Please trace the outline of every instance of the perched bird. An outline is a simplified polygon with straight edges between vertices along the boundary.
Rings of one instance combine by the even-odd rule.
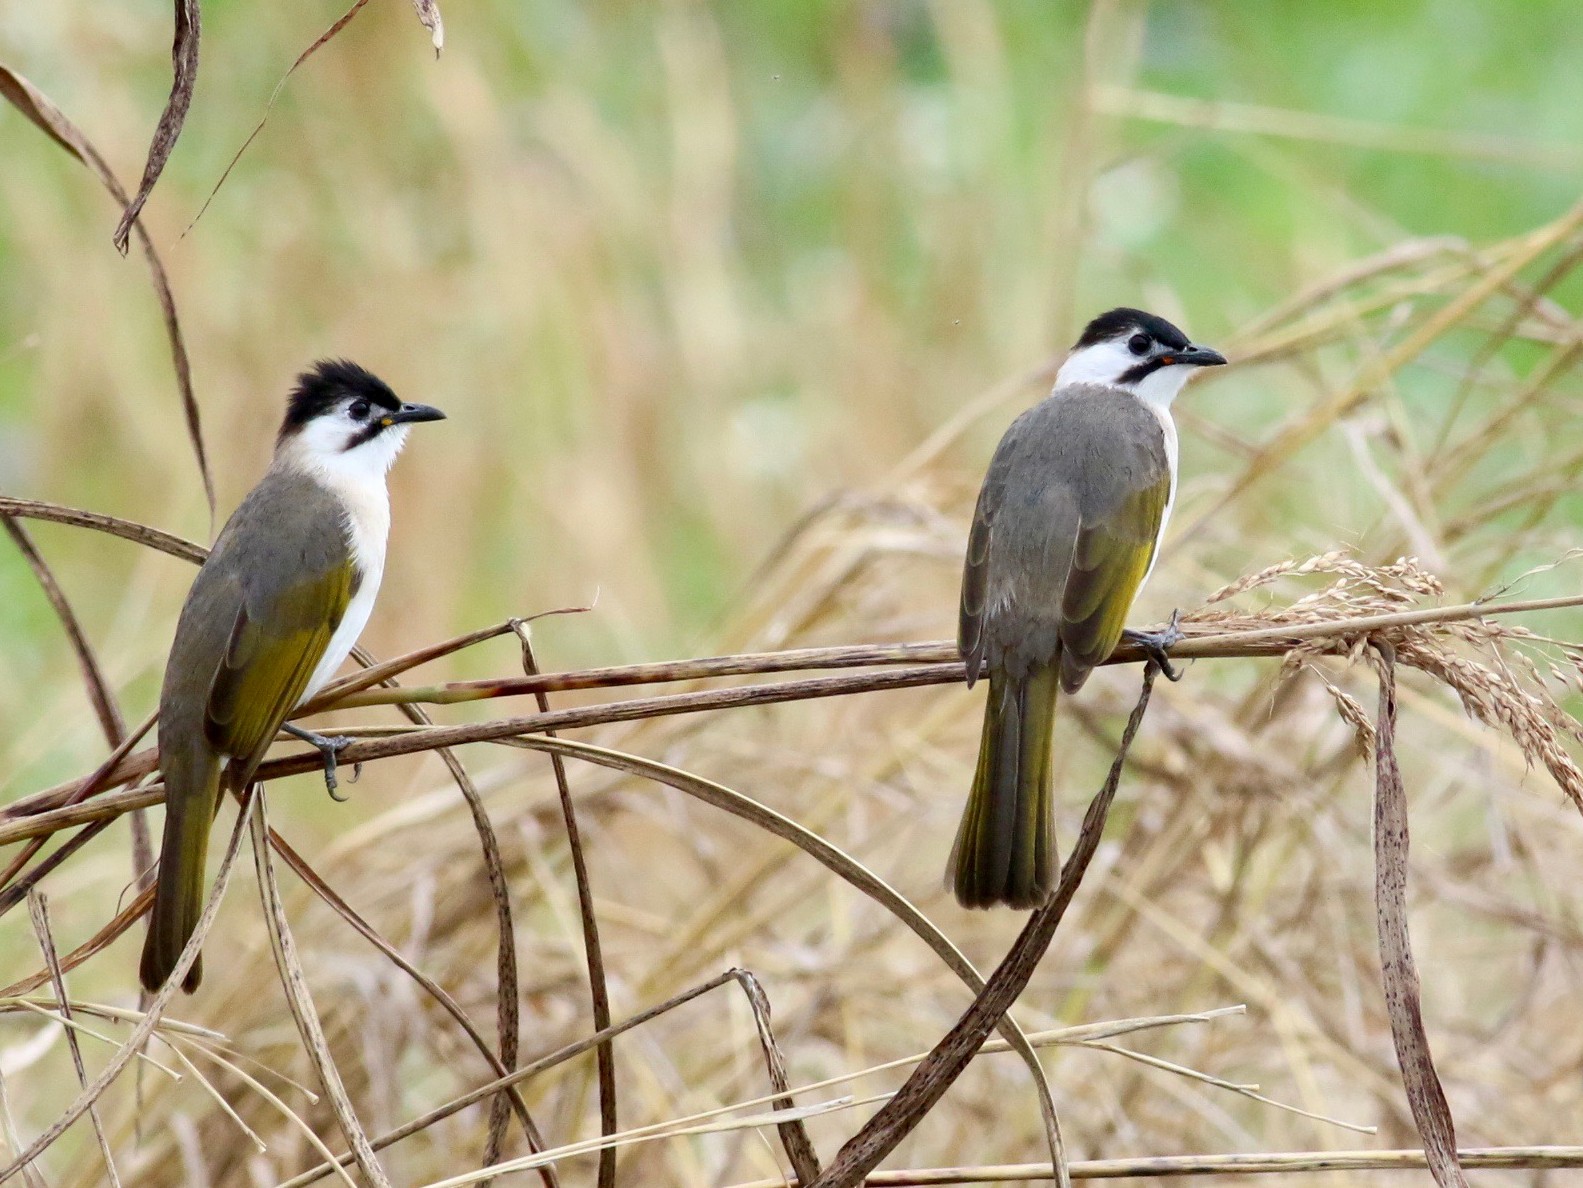
[[[202,912],[207,843],[223,787],[244,789],[292,709],[310,698],[332,678],[367,622],[381,581],[389,523],[386,477],[414,423],[445,418],[435,407],[401,402],[386,384],[353,362],[324,360],[297,378],[267,473],[231,516],[194,581],[181,612],[165,673],[159,707],[159,760],[166,791],[164,832],[156,893],[141,962],[141,983],[152,992],[168,979]],[[327,781],[333,793],[335,753],[350,741],[284,727],[324,753]],[[192,965],[182,985],[190,993],[201,980],[201,959]]]
[[[1014,420],[995,452],[977,502],[964,566],[958,640],[970,687],[986,668],[989,692],[975,775],[948,867],[947,882],[964,907],[1039,906],[1054,887],[1059,868],[1053,834],[1050,758],[1052,724],[1058,691],[1075,693],[1123,637],[1126,614],[1152,569],[1177,487],[1177,436],[1169,406],[1195,369],[1227,362],[1219,352],[1192,344],[1171,322],[1140,310],[1118,307],[1090,322],[1058,373],[1052,395]],[[1176,677],[1164,653],[1178,638],[1173,628],[1160,634],[1124,633],[1155,655],[1168,676]]]

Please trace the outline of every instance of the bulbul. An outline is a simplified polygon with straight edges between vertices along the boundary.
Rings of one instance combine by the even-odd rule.
[[[1226,363],[1221,353],[1191,343],[1171,322],[1139,310],[1118,307],[1090,322],[1058,373],[1052,395],[1014,420],[994,454],[977,502],[964,565],[958,640],[970,688],[984,667],[990,687],[975,775],[948,867],[947,881],[963,906],[1032,908],[1046,900],[1059,874],[1053,827],[1050,761],[1052,724],[1058,692],[1075,693],[1123,637],[1126,615],[1154,563],[1177,487],[1177,436],[1169,407],[1188,377],[1199,367]],[[1125,632],[1157,656],[1168,675],[1174,675],[1163,653],[1177,639],[1173,628],[1159,635]]]
[[[414,423],[444,419],[444,413],[427,405],[402,403],[385,383],[350,361],[322,361],[297,378],[268,471],[227,522],[186,597],[167,664],[159,706],[159,762],[165,786],[165,822],[156,893],[141,963],[141,982],[156,991],[170,975],[202,912],[207,843],[223,788],[245,788],[291,710],[311,697],[335,675],[369,619],[382,576],[389,523],[386,477]],[[347,741],[286,727],[324,752],[327,779],[333,791],[334,755]],[[182,985],[190,993],[201,981],[201,960],[192,965]]]

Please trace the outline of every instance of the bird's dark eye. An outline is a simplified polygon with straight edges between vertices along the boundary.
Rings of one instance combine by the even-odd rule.
[[[351,418],[358,421],[366,420],[370,412],[370,405],[368,401],[360,399],[353,402],[350,406],[348,411]]]
[[[1138,333],[1132,336],[1128,343],[1128,348],[1134,355],[1141,356],[1147,352],[1153,343],[1148,334]]]

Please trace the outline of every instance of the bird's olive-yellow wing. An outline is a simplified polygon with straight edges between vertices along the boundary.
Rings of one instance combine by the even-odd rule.
[[[308,683],[345,611],[353,591],[353,570],[351,564],[339,564],[292,580],[277,580],[255,585],[239,610],[224,654],[210,686],[205,715],[205,733],[212,746],[235,758],[228,777],[235,786],[248,781],[288,714],[301,699]]]
[[[977,681],[986,646],[985,621],[991,538],[991,523],[1001,495],[1000,484],[1002,476],[992,470],[981,490],[970,530],[964,564],[964,573],[959,606],[958,648],[966,666],[966,680],[969,688]]]
[[[1170,473],[1162,469],[1151,483],[1133,488],[1102,517],[1081,521],[1062,593],[1062,621],[1063,683],[1081,682],[1087,671],[1107,658],[1119,641],[1133,601],[1152,564],[1170,490]]]

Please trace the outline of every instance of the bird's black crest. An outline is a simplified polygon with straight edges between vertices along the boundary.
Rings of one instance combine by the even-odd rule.
[[[1137,331],[1146,333],[1157,342],[1169,348],[1182,349],[1190,346],[1190,340],[1179,328],[1161,317],[1134,308],[1120,307],[1106,312],[1093,319],[1085,329],[1074,348],[1081,348]]]
[[[296,386],[289,397],[286,415],[279,436],[285,437],[347,397],[361,397],[375,404],[393,411],[400,407],[400,401],[387,384],[362,367],[348,360],[321,360],[298,376]]]

